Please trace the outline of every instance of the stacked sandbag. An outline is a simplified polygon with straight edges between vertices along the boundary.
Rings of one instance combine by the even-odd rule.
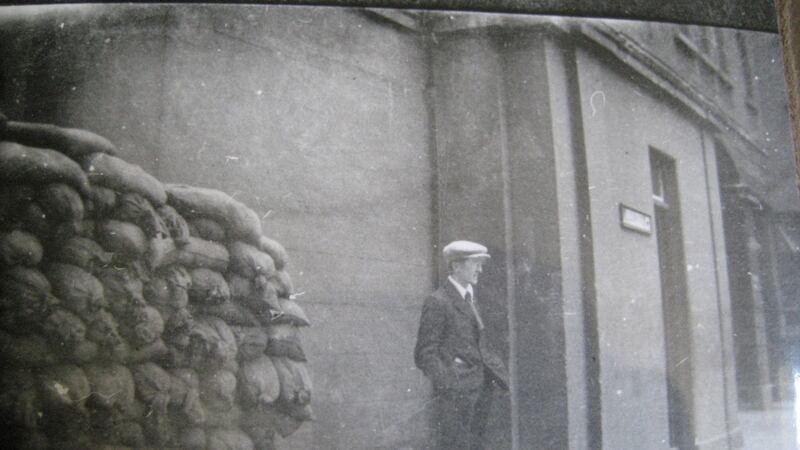
[[[139,167],[122,160],[111,142],[89,131],[10,121],[0,114],[0,361],[6,369],[0,375],[0,420],[9,445],[16,448],[142,448],[239,449],[272,448],[275,435],[288,436],[311,417],[311,383],[298,331],[311,323],[296,300],[287,268],[288,257],[281,243],[262,235],[260,219],[249,207],[218,190],[162,183]]]

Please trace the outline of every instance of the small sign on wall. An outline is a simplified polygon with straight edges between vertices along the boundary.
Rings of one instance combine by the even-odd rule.
[[[620,203],[620,217],[621,227],[644,234],[648,235],[652,234],[652,220],[651,216],[642,212],[624,205]]]

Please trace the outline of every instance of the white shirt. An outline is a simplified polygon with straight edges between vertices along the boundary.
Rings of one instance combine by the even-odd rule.
[[[484,324],[481,318],[474,301],[474,295],[472,285],[468,284],[466,288],[462,286],[451,276],[449,276],[448,279],[454,286],[465,301],[466,292],[470,294],[473,301],[469,302],[468,303],[477,321],[478,326],[480,330],[484,330]]]
[[[471,284],[467,284],[467,287],[465,288],[458,283],[452,276],[449,276],[448,279],[454,286],[458,291],[462,298],[465,299],[466,294],[468,291],[474,300],[474,296],[473,289]]]

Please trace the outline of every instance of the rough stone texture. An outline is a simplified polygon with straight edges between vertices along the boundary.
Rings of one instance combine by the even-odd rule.
[[[602,394],[606,447],[655,448],[665,436],[663,365],[655,242],[618,229],[617,200],[648,212],[652,206],[645,148],[652,143],[681,157],[682,206],[686,214],[687,262],[701,267],[688,278],[691,297],[699,299],[695,311],[705,326],[694,335],[709,355],[698,367],[698,382],[713,381],[697,401],[700,435],[708,440],[722,433],[720,361],[712,329],[721,329],[709,304],[718,293],[725,299],[724,278],[712,281],[709,236],[709,217],[718,222],[720,205],[690,189],[709,180],[712,200],[718,188],[707,176],[716,172],[712,156],[703,175],[699,132],[663,94],[649,94],[635,74],[614,72],[619,63],[591,52],[563,53],[563,66],[554,65],[553,48],[546,59],[548,76],[581,64],[582,78],[560,87],[569,103],[557,116],[546,107],[559,94],[534,62],[523,59],[503,62],[515,70],[501,76],[502,51],[479,31],[476,41],[463,40],[448,54],[443,35],[437,64],[452,69],[432,86],[422,38],[406,29],[355,12],[253,7],[235,9],[162,7],[121,7],[112,13],[101,7],[4,25],[0,48],[3,63],[0,108],[11,117],[89,127],[114,140],[124,157],[165,180],[220,188],[251,206],[263,220],[265,233],[283,242],[292,256],[292,277],[314,325],[302,337],[315,377],[315,423],[305,426],[280,446],[291,448],[366,448],[417,445],[424,423],[428,384],[410,360],[421,300],[433,286],[437,264],[429,243],[464,237],[485,241],[493,250],[493,265],[484,273],[486,297],[505,298],[505,229],[502,162],[495,150],[504,139],[546,164],[541,172],[514,169],[524,175],[513,184],[511,203],[520,219],[514,232],[533,238],[514,242],[534,246],[518,253],[548,261],[559,260],[554,235],[562,238],[562,256],[579,231],[552,230],[552,218],[524,214],[539,201],[563,226],[583,214],[564,187],[574,183],[573,161],[558,159],[558,211],[548,196],[535,199],[529,188],[555,189],[549,141],[528,143],[528,122],[537,140],[566,116],[575,123],[552,143],[559,159],[586,135],[594,226],[603,385]],[[448,97],[455,115],[438,117],[438,159],[433,158],[427,89]],[[574,330],[580,313],[554,302],[529,307],[530,317],[561,317]],[[526,330],[551,340],[550,352],[563,345],[559,320],[541,320]],[[504,348],[507,306],[499,299],[487,320],[496,325],[493,338]],[[430,178],[437,171],[455,184],[440,187],[451,196],[446,210],[432,207],[436,189]],[[526,94],[501,107],[496,90],[504,84],[516,90],[532,74]],[[566,360],[569,389],[581,390],[581,354]],[[573,266],[563,268],[573,296],[579,295],[580,279]],[[690,68],[675,55],[662,55],[675,70],[691,78]],[[570,417],[570,444],[585,435],[579,418]],[[673,47],[668,31],[652,33],[650,43]],[[563,365],[527,377],[559,380]],[[548,409],[566,408],[560,387]],[[503,109],[509,116],[504,137],[497,117]],[[558,284],[559,271],[552,270],[552,280],[534,280],[542,286]],[[471,207],[492,211],[492,217],[469,216]],[[602,108],[594,84],[606,85]],[[488,67],[486,73],[475,69],[473,59]],[[645,415],[640,406],[644,400],[651,407]],[[582,263],[564,258],[563,266]]]
[[[424,101],[424,54],[417,35],[392,30],[357,11],[267,7],[156,7],[70,8],[4,26],[0,47],[5,73],[1,108],[9,117],[63,123],[92,129],[117,143],[121,156],[163,180],[220,189],[252,208],[261,219],[265,234],[284,244],[292,256],[292,277],[303,306],[314,323],[302,337],[312,373],[319,374],[314,402],[316,421],[301,428],[282,445],[297,448],[363,448],[379,443],[394,429],[385,446],[397,446],[422,434],[407,431],[424,423],[428,383],[413,365],[412,353],[422,299],[432,287],[429,132]]]
[[[794,131],[795,159],[797,174],[800,175],[800,24],[800,6],[797,1],[785,0],[778,0],[775,5],[778,12],[778,20],[783,49],[783,54],[786,82],[788,90],[790,111],[792,119],[792,126]]]

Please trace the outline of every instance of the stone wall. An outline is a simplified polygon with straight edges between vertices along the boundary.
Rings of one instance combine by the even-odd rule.
[[[5,18],[1,50],[3,64],[1,108],[10,118],[51,122],[94,130],[118,144],[121,155],[164,180],[221,189],[252,207],[262,219],[265,232],[284,243],[291,255],[295,285],[314,324],[303,336],[315,383],[315,422],[300,429],[286,447],[363,448],[394,444],[423,434],[407,431],[424,423],[428,384],[413,364],[412,352],[421,302],[433,285],[429,127],[424,95],[426,72],[419,37],[355,11],[281,7],[62,7],[23,19]]]

